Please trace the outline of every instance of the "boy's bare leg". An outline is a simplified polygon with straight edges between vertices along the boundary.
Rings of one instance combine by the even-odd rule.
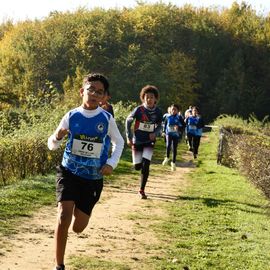
[[[77,208],[75,207],[73,215],[74,215],[74,219],[73,223],[72,228],[75,233],[80,233],[87,227],[91,214],[89,215],[86,214]]]
[[[56,226],[55,231],[55,262],[58,266],[62,264],[64,264],[64,257],[67,240],[69,226],[70,226],[72,218],[74,206],[74,202],[72,201],[63,201],[58,203],[58,213]]]

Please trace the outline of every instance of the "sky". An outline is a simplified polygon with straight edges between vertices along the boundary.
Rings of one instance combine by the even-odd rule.
[[[0,2],[0,23],[10,19],[14,22],[28,19],[32,20],[37,19],[41,19],[48,16],[51,11],[75,11],[80,7],[84,7],[88,9],[91,9],[95,7],[101,7],[106,9],[113,8],[124,8],[122,7],[132,8],[137,5],[137,0],[5,0]],[[190,4],[196,7],[206,7],[229,8],[235,0],[145,0],[142,2],[149,3],[162,2],[167,4],[170,3],[178,6],[182,6],[185,4]],[[246,0],[245,3],[249,4],[256,10],[259,15],[268,15],[270,11],[270,0]],[[240,4],[243,1],[235,1]]]

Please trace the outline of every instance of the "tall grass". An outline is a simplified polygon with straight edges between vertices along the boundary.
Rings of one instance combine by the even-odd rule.
[[[269,136],[270,134],[270,127],[269,116],[267,116],[261,121],[258,120],[255,115],[251,114],[248,119],[244,119],[241,117],[237,115],[220,115],[214,122],[214,124],[220,127],[226,127],[226,129],[230,130],[235,134],[248,134],[261,135],[265,135]]]

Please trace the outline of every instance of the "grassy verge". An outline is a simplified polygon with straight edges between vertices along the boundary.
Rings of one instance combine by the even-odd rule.
[[[50,175],[51,176],[42,176],[30,178],[26,180],[17,183],[0,188],[0,233],[4,235],[9,235],[15,233],[15,229],[20,217],[31,216],[35,210],[44,205],[48,205],[55,202],[54,181],[54,176]]]
[[[185,193],[180,195],[178,200],[165,206],[169,214],[169,218],[161,222],[154,228],[165,245],[166,255],[162,260],[155,260],[155,269],[246,269],[270,269],[270,256],[269,251],[270,247],[269,238],[270,224],[269,220],[268,203],[264,196],[236,171],[216,164],[216,150],[217,144],[215,135],[211,134],[209,140],[201,145],[200,152],[200,157],[197,163],[198,168],[188,176],[190,184]]]
[[[102,260],[101,259],[85,257],[83,256],[79,256],[77,257],[73,257],[69,262],[73,265],[72,269],[77,270],[84,269],[86,270],[90,269],[106,270],[110,269],[111,270],[130,270],[130,268],[123,263],[123,264],[115,262]]]

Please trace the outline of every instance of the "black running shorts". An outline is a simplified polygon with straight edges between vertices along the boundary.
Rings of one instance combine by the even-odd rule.
[[[98,201],[103,188],[103,179],[93,180],[88,180],[75,175],[71,173],[71,172],[61,165],[57,167],[56,188],[56,192],[57,202],[64,201],[74,201],[76,207],[89,216],[91,213],[93,208]]]

